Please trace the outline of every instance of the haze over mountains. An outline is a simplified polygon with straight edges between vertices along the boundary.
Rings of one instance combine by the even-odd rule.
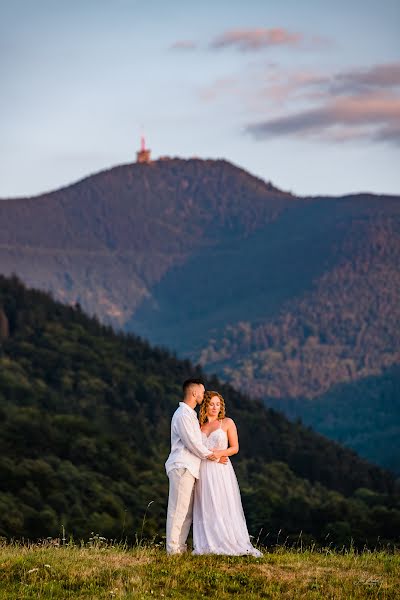
[[[392,368],[400,363],[400,240],[400,197],[363,194],[340,197],[298,198],[256,178],[225,161],[210,161],[169,159],[146,164],[123,165],[92,176],[70,186],[42,196],[0,202],[0,261],[2,274],[17,273],[27,284],[52,291],[55,297],[66,302],[79,302],[83,308],[103,321],[137,333],[194,360],[245,391],[302,418],[345,443],[354,444],[354,431],[348,431],[348,423],[353,421],[365,426],[358,450],[394,470],[400,469],[397,438],[400,433],[399,413],[398,372]],[[366,390],[373,376],[375,383],[367,404],[355,400],[354,385]],[[371,405],[379,406],[384,418],[378,433]],[[341,418],[333,409],[345,397],[347,402]],[[334,412],[336,427],[325,425]],[[324,415],[314,416],[317,403]],[[378,434],[380,453],[374,454]]]

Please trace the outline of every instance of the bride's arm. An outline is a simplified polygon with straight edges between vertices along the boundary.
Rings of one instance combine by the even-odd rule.
[[[213,450],[215,456],[218,458],[225,456],[225,457],[234,455],[238,453],[239,449],[238,435],[236,425],[232,419],[228,419],[228,429],[227,427],[228,443],[229,445],[227,449],[221,450]]]

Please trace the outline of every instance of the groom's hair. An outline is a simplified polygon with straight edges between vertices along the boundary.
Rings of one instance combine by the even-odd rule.
[[[184,381],[182,386],[183,392],[183,393],[185,396],[187,392],[191,385],[195,384],[196,385],[204,385],[204,383],[202,379],[198,378],[189,378]]]

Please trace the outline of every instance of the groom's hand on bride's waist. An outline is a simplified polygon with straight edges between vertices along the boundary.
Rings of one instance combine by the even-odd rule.
[[[219,450],[215,448],[213,448],[212,451],[216,457],[217,462],[221,463],[222,464],[227,464],[228,460],[228,457],[224,454],[224,450]]]
[[[213,453],[207,456],[208,461],[209,460],[223,464],[227,464],[228,460],[229,459],[225,456],[219,456]]]

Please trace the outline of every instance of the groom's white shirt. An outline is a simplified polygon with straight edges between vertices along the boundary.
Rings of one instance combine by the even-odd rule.
[[[207,458],[212,452],[203,443],[196,411],[184,402],[180,402],[172,418],[171,425],[171,452],[165,464],[166,471],[168,476],[172,469],[181,468],[187,468],[192,475],[198,479],[199,475],[201,460]]]

